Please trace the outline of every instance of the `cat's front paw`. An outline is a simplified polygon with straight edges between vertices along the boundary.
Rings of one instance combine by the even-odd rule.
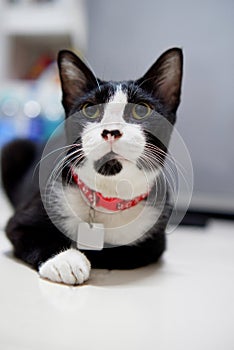
[[[84,254],[79,251],[75,249],[69,249],[64,251],[49,259],[45,262],[39,267],[39,272],[40,276],[46,279],[56,282],[62,283],[70,285],[75,285],[84,283],[89,278],[91,266],[89,261]]]

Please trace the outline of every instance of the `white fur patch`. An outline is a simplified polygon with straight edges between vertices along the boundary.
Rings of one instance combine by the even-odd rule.
[[[96,208],[94,221],[97,223],[103,223],[105,230],[104,242],[110,244],[118,246],[119,245],[134,244],[137,240],[142,239],[144,234],[153,226],[158,219],[161,213],[160,211],[143,201],[137,205],[129,209],[117,212],[111,212],[102,208]],[[57,223],[60,229],[70,238],[75,242],[77,238],[78,226],[80,222],[89,222],[89,213],[90,207],[83,198],[78,187],[67,186],[62,192],[60,189],[60,196],[57,189],[57,204],[54,205],[55,212],[58,218]]]
[[[84,283],[89,278],[91,266],[90,263],[84,254],[83,254],[77,250],[73,249],[69,249],[64,251],[49,259],[44,263],[40,266],[39,271],[40,276],[51,281],[71,285],[75,285]]]
[[[118,129],[119,125],[118,123],[125,123],[123,116],[124,110],[127,103],[127,93],[123,91],[122,92],[121,85],[122,84],[118,85],[114,95],[112,96],[110,100],[106,105],[106,106],[102,121],[101,123],[104,124],[110,124],[110,130]],[[108,127],[105,128],[108,129]]]

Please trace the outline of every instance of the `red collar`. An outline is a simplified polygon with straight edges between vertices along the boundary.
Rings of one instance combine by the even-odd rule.
[[[91,205],[91,206],[96,207],[102,207],[111,211],[116,211],[125,210],[130,208],[136,205],[141,201],[145,199],[148,195],[148,193],[143,194],[134,198],[130,200],[126,200],[118,198],[112,197],[105,197],[99,192],[97,192],[89,188],[78,176],[75,172],[71,169],[73,179],[76,183],[82,193]]]

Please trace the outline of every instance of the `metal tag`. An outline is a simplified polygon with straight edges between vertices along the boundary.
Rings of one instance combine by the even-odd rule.
[[[103,224],[95,223],[90,224],[85,222],[83,222],[79,224],[78,230],[77,241],[77,245],[78,249],[87,250],[102,250],[104,245],[104,226]]]

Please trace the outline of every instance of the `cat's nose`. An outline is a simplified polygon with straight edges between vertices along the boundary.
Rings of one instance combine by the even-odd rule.
[[[112,130],[110,130],[104,129],[101,135],[105,141],[113,141],[119,139],[122,135],[122,134],[118,129]]]

